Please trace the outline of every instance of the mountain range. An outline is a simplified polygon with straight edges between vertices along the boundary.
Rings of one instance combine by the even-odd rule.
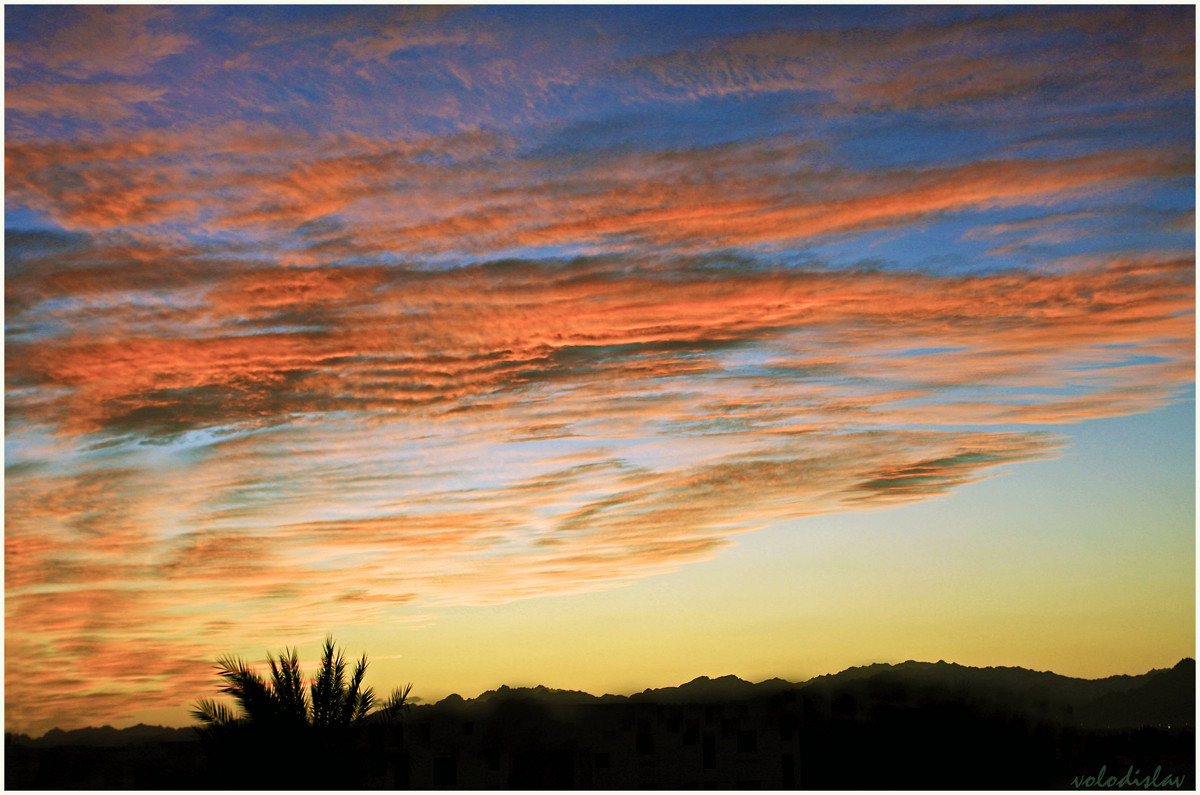
[[[434,704],[413,707],[418,712],[433,707],[458,711],[481,707],[498,700],[526,699],[561,706],[627,703],[683,704],[724,703],[759,698],[789,691],[803,691],[811,704],[824,704],[830,711],[862,704],[912,703],[924,699],[951,696],[966,698],[976,705],[1054,718],[1086,728],[1137,728],[1143,726],[1192,726],[1195,721],[1195,659],[1185,658],[1170,669],[1154,669],[1142,675],[1117,675],[1099,679],[1085,679],[1016,667],[970,667],[942,661],[865,665],[795,683],[776,678],[754,683],[729,675],[713,678],[701,676],[679,686],[644,690],[631,695],[594,695],[581,691],[534,687],[501,687],[467,700],[455,693]],[[32,747],[84,746],[107,747],[155,742],[186,742],[196,737],[190,727],[177,728],[140,724],[120,730],[106,725],[65,731],[55,727],[36,740],[25,735],[5,735],[8,741]]]

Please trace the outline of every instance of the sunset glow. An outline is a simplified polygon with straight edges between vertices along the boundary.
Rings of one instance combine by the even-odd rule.
[[[723,674],[796,680],[862,663],[923,659],[1038,668],[1081,677],[1142,672],[1194,655],[1195,44],[1192,7],[919,8],[753,7],[6,7],[6,229],[5,730],[148,722],[187,725],[189,704],[214,692],[213,659],[296,646],[311,661],[327,632],[373,661],[368,677],[381,692],[409,680],[424,700],[511,684],[622,692]]]

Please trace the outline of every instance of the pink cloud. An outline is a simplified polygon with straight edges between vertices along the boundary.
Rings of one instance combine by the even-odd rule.
[[[5,89],[5,106],[8,111],[38,116],[81,118],[109,122],[126,118],[137,112],[134,106],[144,103],[158,103],[163,101],[166,90],[113,81],[97,83],[60,83],[46,84],[26,83]]]
[[[182,53],[195,43],[188,35],[168,30],[172,14],[171,10],[146,6],[86,6],[71,9],[67,17],[69,21],[47,38],[32,42],[9,42],[6,47],[6,63],[9,70],[35,66],[55,71],[64,76],[75,79],[88,79],[98,75],[134,76],[144,74],[164,58]]]

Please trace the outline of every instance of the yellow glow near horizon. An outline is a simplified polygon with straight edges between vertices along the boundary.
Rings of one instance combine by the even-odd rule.
[[[730,673],[752,682],[777,677],[796,682],[856,665],[943,660],[969,666],[1016,666],[1085,678],[1144,673],[1195,655],[1194,538],[1181,531],[1188,505],[1159,505],[1136,537],[1124,532],[1125,511],[1138,508],[1126,498],[1089,506],[1065,497],[1057,508],[1012,502],[1014,495],[1055,491],[1074,475],[1062,461],[1028,465],[937,500],[894,508],[814,516],[743,536],[719,557],[603,592],[533,598],[492,606],[441,608],[420,619],[392,624],[386,636],[371,628],[345,626],[336,635],[351,656],[366,652],[372,660],[369,680],[381,693],[410,680],[419,699],[432,703],[454,692],[468,699],[500,686],[534,686],[622,694]],[[1097,446],[1114,444],[1113,429],[1125,425],[1143,433],[1161,417],[1108,421]],[[187,725],[181,710],[142,713],[138,719]],[[998,515],[987,508],[998,505],[1012,506]],[[1042,526],[1053,519],[1056,532],[1045,533]]]

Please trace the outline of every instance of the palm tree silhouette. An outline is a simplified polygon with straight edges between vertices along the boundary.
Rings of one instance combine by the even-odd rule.
[[[199,699],[191,714],[207,727],[218,728],[249,724],[272,728],[321,727],[354,727],[364,725],[369,719],[390,720],[407,710],[411,683],[394,691],[378,711],[371,711],[377,700],[373,688],[361,686],[369,662],[365,653],[356,663],[348,681],[343,651],[335,646],[332,636],[326,636],[320,669],[308,688],[304,687],[297,650],[285,648],[277,657],[267,654],[272,676],[269,682],[238,657],[225,655],[217,659],[218,676],[225,681],[219,691],[232,697],[241,710],[240,716],[213,699]]]
[[[394,734],[401,730],[394,720],[407,711],[411,683],[394,691],[377,710],[374,689],[362,686],[368,663],[365,653],[356,663],[348,678],[345,656],[329,635],[324,643],[321,667],[306,688],[296,648],[285,648],[277,657],[268,655],[271,676],[267,680],[238,657],[226,655],[217,659],[218,675],[223,681],[220,691],[234,700],[237,710],[212,699],[198,699],[191,714],[203,724],[198,728],[205,743],[216,785],[230,778],[243,788],[344,788],[365,783],[364,731],[370,723]]]

